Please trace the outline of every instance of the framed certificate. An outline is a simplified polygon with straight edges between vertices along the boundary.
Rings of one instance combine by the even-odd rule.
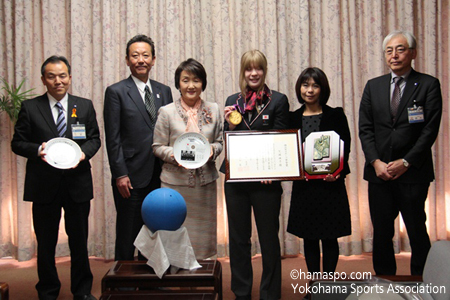
[[[294,129],[290,130],[256,131],[234,131],[225,132],[225,152],[226,182],[243,182],[269,180],[276,181],[299,180],[304,178],[303,170],[302,153],[300,130]]]
[[[339,135],[334,131],[324,131],[320,132],[314,132],[308,135],[309,136],[305,139],[304,148],[304,174],[307,179],[320,179],[325,177],[329,174],[336,176],[343,169],[344,151],[344,142],[341,140]]]

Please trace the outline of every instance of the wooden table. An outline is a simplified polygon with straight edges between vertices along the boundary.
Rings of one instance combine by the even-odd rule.
[[[147,265],[145,261],[119,261],[115,262],[109,271],[105,275],[102,280],[102,294],[108,291],[113,293],[121,288],[136,288],[141,291],[146,289],[170,287],[190,287],[203,288],[188,293],[211,293],[212,289],[218,296],[218,300],[222,300],[222,270],[220,262],[216,260],[199,260],[198,263],[203,267],[192,271],[183,269],[173,274],[167,273],[160,279],[151,267]],[[121,299],[119,298],[106,298],[109,299]],[[165,291],[158,291],[159,294]],[[204,288],[206,288],[213,288],[210,290]]]
[[[1,282],[0,283],[0,300],[8,300],[9,298],[9,287],[7,283]]]
[[[156,300],[176,300],[180,299],[187,300],[219,300],[218,296],[215,292],[207,293],[196,292],[178,291],[168,291],[164,292],[152,291],[134,291],[130,292],[118,291],[107,291],[102,294],[99,300],[145,300],[149,299]]]

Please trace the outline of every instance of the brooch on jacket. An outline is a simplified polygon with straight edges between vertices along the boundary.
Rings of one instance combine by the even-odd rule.
[[[212,113],[210,109],[211,108],[203,108],[203,113],[204,119],[207,124],[210,124],[212,121]]]

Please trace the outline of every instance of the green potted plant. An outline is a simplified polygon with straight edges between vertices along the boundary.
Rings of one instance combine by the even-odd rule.
[[[16,87],[12,84],[9,84],[4,78],[0,78],[3,84],[2,90],[4,91],[0,98],[0,111],[5,111],[9,116],[14,125],[17,120],[18,116],[21,106],[21,102],[32,97],[36,95],[29,93],[35,89],[30,89],[26,91],[21,91],[23,85],[25,81],[25,78],[21,81],[18,87]]]

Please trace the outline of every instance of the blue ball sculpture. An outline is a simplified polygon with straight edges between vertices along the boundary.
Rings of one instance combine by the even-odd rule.
[[[187,210],[186,204],[184,199],[180,193],[170,188],[158,188],[147,195],[142,204],[141,212],[143,220],[147,227],[153,232],[160,230],[176,231],[180,228],[186,218]]]

